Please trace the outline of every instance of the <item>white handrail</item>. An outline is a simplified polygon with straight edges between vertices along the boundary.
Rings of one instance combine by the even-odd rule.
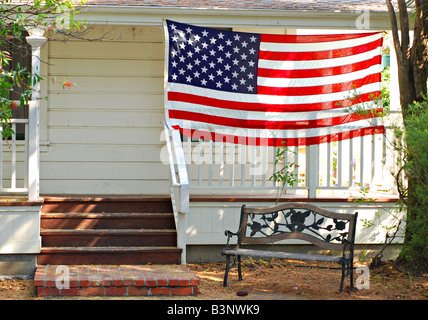
[[[170,192],[174,215],[177,232],[177,247],[182,249],[181,260],[182,265],[186,263],[186,231],[185,214],[188,214],[190,210],[190,204],[189,183],[186,165],[180,137],[178,130],[170,130],[164,121],[164,130],[166,139],[172,184],[171,185]]]

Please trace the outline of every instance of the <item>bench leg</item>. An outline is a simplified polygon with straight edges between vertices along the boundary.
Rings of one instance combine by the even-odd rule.
[[[353,283],[353,262],[349,262],[351,263],[342,263],[342,276],[341,281],[340,288],[339,292],[342,292],[343,290],[344,281],[345,277],[349,275],[350,279],[350,288],[352,289],[354,288]]]
[[[241,265],[241,256],[238,256],[238,280],[241,281],[242,281]]]
[[[349,266],[350,278],[350,286],[352,290],[354,288],[353,273],[353,260],[352,260]]]
[[[345,263],[340,264],[342,265],[342,275],[341,280],[339,293],[341,293],[343,290],[344,279],[346,275],[345,267]]]
[[[227,287],[228,275],[228,273],[230,269],[230,256],[228,255],[226,255],[226,263],[224,279],[223,286],[226,287]]]

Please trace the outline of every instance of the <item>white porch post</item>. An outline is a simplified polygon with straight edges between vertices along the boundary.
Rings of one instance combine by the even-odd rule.
[[[33,85],[34,91],[32,94],[32,98],[29,104],[29,118],[28,165],[28,201],[36,201],[39,196],[39,181],[40,159],[40,130],[39,126],[40,116],[40,82]],[[33,75],[40,75],[40,65],[41,49],[46,40],[41,30],[29,30],[30,36],[26,37],[27,42],[32,46],[32,71]]]
[[[312,199],[316,198],[318,184],[319,178],[319,145],[311,145],[307,147],[307,167],[306,171],[308,192],[308,197]]]

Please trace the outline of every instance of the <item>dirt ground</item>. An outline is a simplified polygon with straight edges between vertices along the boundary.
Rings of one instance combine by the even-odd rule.
[[[224,263],[189,264],[190,269],[200,278],[200,283],[198,295],[194,297],[173,297],[169,299],[222,300],[349,300],[428,300],[428,274],[422,277],[407,275],[396,270],[391,262],[386,262],[382,267],[370,271],[369,288],[351,291],[348,289],[349,281],[345,283],[345,289],[342,293],[338,293],[341,273],[337,266],[325,263],[274,260],[266,261],[249,259],[243,262],[243,281],[237,281],[237,272],[235,267],[229,274],[229,287],[223,288]],[[33,280],[22,280],[14,279],[0,282],[0,300],[29,300],[42,299],[36,297]],[[166,299],[161,297],[153,297],[150,299]],[[361,274],[355,274],[355,279]],[[127,299],[137,299],[128,297]],[[138,299],[148,299],[140,297]]]

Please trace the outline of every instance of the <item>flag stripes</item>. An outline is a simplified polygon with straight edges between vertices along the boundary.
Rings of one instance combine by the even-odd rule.
[[[382,43],[382,33],[362,33],[358,34],[301,36],[256,34],[219,30],[165,21],[166,49],[165,103],[167,123],[187,135],[202,134],[206,135],[205,139],[222,140],[248,144],[279,145],[284,143],[289,146],[313,144],[384,132],[378,116],[382,111],[376,102],[381,92],[381,61],[380,50]],[[355,111],[362,108],[370,110],[362,114]]]

